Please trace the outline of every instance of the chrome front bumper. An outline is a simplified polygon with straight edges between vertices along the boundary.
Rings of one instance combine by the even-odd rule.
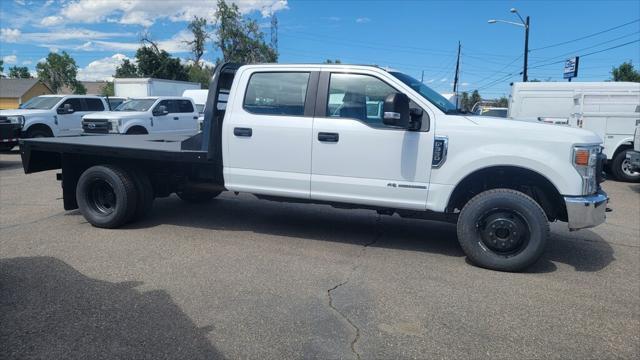
[[[607,195],[604,191],[600,190],[598,192],[592,195],[582,196],[564,196],[568,218],[568,226],[570,230],[576,230],[593,227],[597,226],[605,221],[607,204],[609,199]]]

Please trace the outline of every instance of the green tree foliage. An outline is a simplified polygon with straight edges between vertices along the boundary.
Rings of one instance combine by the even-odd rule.
[[[508,108],[509,102],[507,97],[501,96],[503,97],[500,97],[496,104],[497,108],[498,107]]]
[[[56,94],[65,85],[73,89],[74,93],[85,93],[86,90],[82,84],[76,79],[77,73],[77,66],[74,59],[67,53],[64,50],[61,54],[50,52],[44,62],[39,62],[36,67],[38,79],[42,81]]]
[[[482,101],[482,99],[478,91],[479,90],[474,90],[471,95],[469,99],[469,111],[472,111],[474,106],[481,101]]]
[[[0,59],[0,73],[3,73],[4,71],[4,63],[3,59]]]
[[[134,78],[139,77],[138,74],[138,70],[135,64],[134,64],[128,59],[124,59],[121,65],[116,68],[115,76],[113,77],[120,78]]]
[[[104,96],[115,96],[114,85],[114,83],[112,82],[107,82],[101,89],[101,95]]]
[[[469,103],[469,96],[468,92],[462,92],[459,99],[459,109],[463,111],[468,111],[470,110]]]
[[[209,83],[213,75],[214,68],[210,66],[202,65],[198,66],[194,64],[186,65],[186,70],[188,74],[188,81],[200,83],[203,89],[209,89]]]
[[[196,66],[200,66],[200,61],[204,53],[205,49],[206,42],[211,36],[208,31],[207,19],[194,16],[194,19],[189,23],[187,27],[189,31],[191,31],[194,37],[193,41],[184,41],[190,48],[193,55],[193,59]]]
[[[634,67],[631,61],[624,63],[617,67],[613,67],[611,73],[613,81],[621,81],[636,82],[640,82],[640,72],[634,69]]]
[[[12,78],[31,78],[31,75],[27,67],[22,67],[14,66],[9,68],[9,77]]]
[[[240,13],[238,6],[235,4],[228,5],[224,0],[218,0],[216,15],[216,38],[215,45],[220,48],[223,55],[223,61],[228,62],[250,63],[273,62],[277,62],[278,58],[277,51],[270,45],[265,42],[264,35],[260,29],[258,23],[252,19],[244,19]]]

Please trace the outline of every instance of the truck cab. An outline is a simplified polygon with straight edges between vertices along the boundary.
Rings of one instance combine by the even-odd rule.
[[[122,134],[133,135],[164,133],[195,133],[198,129],[198,112],[191,98],[161,96],[163,97],[148,97],[129,99],[111,111],[88,114],[82,118],[82,127],[85,134]]]
[[[405,74],[372,66],[310,64],[219,64],[209,86],[203,131],[195,135],[159,134],[134,137],[81,137],[73,139],[25,140],[20,151],[26,173],[62,168],[64,209],[79,209],[89,223],[98,227],[115,228],[145,216],[155,197],[165,197],[174,193],[187,202],[208,202],[223,191],[250,193],[263,200],[321,204],[346,209],[368,209],[382,215],[456,223],[459,243],[472,263],[495,270],[518,271],[527,268],[541,257],[549,240],[549,221],[563,221],[571,231],[596,226],[604,222],[609,197],[601,190],[603,157],[601,139],[589,130],[460,114],[454,105],[421,82]]]
[[[21,137],[31,138],[44,137],[59,137],[80,135],[82,132],[82,116],[89,113],[96,112],[100,112],[108,109],[108,105],[102,97],[96,96],[74,95],[41,95],[33,98],[21,105],[19,109],[11,110],[0,110],[0,118],[14,119],[21,124]]]

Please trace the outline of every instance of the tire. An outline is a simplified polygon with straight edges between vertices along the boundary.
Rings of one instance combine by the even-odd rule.
[[[186,191],[184,192],[176,192],[177,196],[182,200],[188,203],[205,203],[210,201],[219,195],[222,191],[207,192],[209,191]]]
[[[470,261],[478,266],[494,270],[514,272],[523,270],[537,261],[543,253],[549,237],[549,225],[545,212],[535,200],[523,193],[509,189],[496,189],[486,191],[475,196],[465,205],[459,216],[457,226],[457,234],[460,245]]]
[[[53,135],[51,132],[45,129],[39,128],[32,128],[34,129],[29,129],[27,132],[27,138],[35,138],[52,137]]]
[[[152,207],[155,196],[152,184],[147,173],[142,170],[134,169],[128,169],[132,175],[133,180],[137,191],[137,199],[136,208],[132,217],[129,222],[137,221],[143,218],[148,214]]]
[[[622,150],[617,153],[612,160],[610,166],[610,170],[612,174],[616,179],[620,181],[631,182],[636,182],[640,181],[640,172],[635,172],[630,170],[630,162],[626,157],[626,153],[630,150]]]
[[[135,214],[138,195],[135,183],[131,175],[120,167],[109,165],[99,165],[90,168],[83,172],[78,181],[76,192],[76,197],[79,208],[86,220],[94,226],[102,228],[117,228],[128,222]]]

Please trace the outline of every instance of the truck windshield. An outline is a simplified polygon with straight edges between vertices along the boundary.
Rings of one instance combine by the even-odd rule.
[[[149,110],[154,103],[155,103],[156,99],[132,99],[121,104],[113,111],[125,111],[144,112]]]
[[[405,74],[398,72],[390,72],[391,76],[392,75],[410,87],[421,95],[427,100],[433,104],[446,114],[452,114],[459,113],[455,105],[450,102],[440,94],[430,88],[419,81]]]
[[[51,97],[49,96],[45,97],[41,96],[37,96],[39,97],[35,97],[20,105],[19,109],[28,109],[47,110],[51,109],[63,98],[60,96]]]

